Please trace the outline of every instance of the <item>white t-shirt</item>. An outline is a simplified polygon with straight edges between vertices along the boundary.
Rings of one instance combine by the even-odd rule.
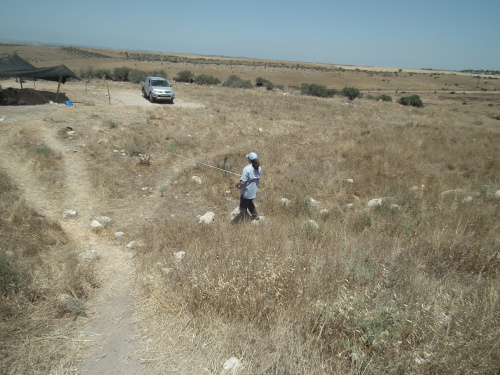
[[[257,195],[259,181],[261,178],[261,167],[255,170],[250,162],[243,170],[242,175],[240,179],[244,184],[241,188],[241,194],[243,198],[248,199],[255,199]]]

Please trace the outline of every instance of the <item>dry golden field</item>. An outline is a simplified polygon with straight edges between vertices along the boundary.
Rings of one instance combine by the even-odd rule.
[[[355,67],[184,56],[185,60],[172,64],[125,59],[125,51],[83,50],[112,56],[106,59],[65,53],[58,47],[1,45],[0,57],[15,52],[38,67],[64,64],[77,73],[88,66],[111,69],[124,66],[144,70],[164,69],[170,79],[185,69],[224,80],[233,73],[253,82],[259,76],[283,86],[284,90],[243,89],[175,83],[176,104],[152,104],[142,98],[138,84],[97,80],[65,83],[60,98],[73,100],[74,106],[46,103],[55,97],[57,82],[26,82],[20,96],[30,105],[0,106],[0,374],[87,374],[103,373],[194,374],[497,374],[500,367],[500,84],[499,78],[444,72]],[[229,214],[238,206],[239,194],[232,186],[246,163],[245,155],[252,150],[258,154],[264,171],[256,203],[263,220],[231,224]],[[364,97],[351,101],[341,95],[328,99],[300,95],[301,83],[318,83],[330,88],[357,87]],[[396,99],[416,93],[422,98],[424,108],[404,107]],[[212,223],[200,223],[199,217],[210,211],[216,215]],[[223,365],[233,356],[239,367],[225,370]],[[20,87],[13,79],[0,80],[2,87]],[[374,100],[381,92],[392,97],[392,103]],[[63,218],[64,210],[76,210],[76,216]],[[92,220],[99,220],[104,226],[93,229]],[[95,259],[84,259],[83,254],[98,254]]]

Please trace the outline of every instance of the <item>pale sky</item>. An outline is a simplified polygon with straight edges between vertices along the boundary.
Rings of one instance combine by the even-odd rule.
[[[232,0],[185,0],[181,1],[149,0],[87,0],[83,1],[31,0],[0,0],[0,40],[62,45],[77,47],[90,47],[172,53],[183,53],[278,60],[396,68],[463,70],[468,69],[500,70],[500,0],[373,0],[344,1],[310,0],[265,0],[242,1]]]

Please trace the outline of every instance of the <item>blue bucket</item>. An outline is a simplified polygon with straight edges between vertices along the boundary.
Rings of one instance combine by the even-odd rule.
[[[73,104],[71,100],[67,100],[69,101],[65,101],[65,104],[68,106],[73,106]]]

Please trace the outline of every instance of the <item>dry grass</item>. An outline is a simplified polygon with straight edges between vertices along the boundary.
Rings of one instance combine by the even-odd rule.
[[[0,329],[2,333],[0,341],[0,350],[2,357],[0,369],[2,373],[48,373],[57,369],[70,370],[73,365],[70,354],[77,345],[63,333],[63,328],[73,316],[71,309],[75,302],[86,300],[94,286],[92,266],[79,263],[71,245],[59,224],[41,216],[28,206],[6,174],[0,170],[0,236],[2,243],[0,250]]]
[[[435,114],[434,109],[409,109],[397,105],[360,100],[351,104],[339,99],[327,100],[221,90],[206,107],[216,109],[211,123],[188,131],[200,133],[186,144],[179,142],[179,153],[216,165],[223,160],[237,172],[244,165],[243,154],[254,149],[262,159],[264,175],[256,205],[268,220],[255,225],[230,226],[226,215],[238,204],[235,196],[226,194],[232,177],[198,166],[183,170],[170,195],[187,196],[201,214],[210,209],[221,215],[215,224],[208,227],[176,219],[159,220],[145,235],[140,273],[146,278],[154,274],[156,281],[145,283],[146,299],[157,316],[186,316],[184,329],[192,334],[188,341],[214,360],[209,372],[216,373],[225,359],[233,355],[243,359],[248,373],[304,374],[339,373],[496,373],[499,361],[499,272],[500,268],[498,227],[499,201],[493,194],[500,188],[499,135],[497,121],[485,118],[481,125],[474,124],[474,117],[447,111]],[[305,198],[311,196],[331,212],[324,216]],[[367,208],[367,202],[373,198],[384,198],[381,208]],[[200,176],[205,184],[196,188],[190,180],[190,175]],[[185,250],[186,258],[179,264],[171,254]],[[303,225],[306,218],[318,221],[319,229]],[[293,202],[285,208],[279,202],[284,196]],[[157,355],[158,359],[170,356],[166,351]]]
[[[155,210],[150,220],[131,223],[128,232],[143,244],[137,250],[137,283],[142,287],[144,324],[153,340],[145,356],[156,373],[181,369],[186,373],[219,373],[225,360],[234,355],[244,361],[244,374],[305,374],[458,373],[497,374],[500,361],[500,275],[499,198],[494,195],[500,188],[500,131],[498,119],[499,98],[498,94],[445,94],[432,91],[454,86],[455,80],[463,91],[484,83],[464,75],[443,74],[436,78],[427,73],[411,78],[391,73],[388,89],[415,87],[431,91],[421,95],[426,107],[419,109],[402,107],[395,102],[379,102],[365,98],[350,102],[343,98],[320,99],[279,92],[176,85],[176,97],[205,105],[202,109],[155,105],[154,109],[127,108],[127,113],[101,109],[97,100],[87,128],[78,129],[87,144],[84,151],[92,170],[92,187],[110,211],[126,206],[136,217],[149,207]],[[178,158],[173,153],[239,173],[249,151],[256,151],[262,161],[263,178],[256,204],[265,221],[231,226],[228,214],[239,204],[237,191],[227,193],[236,177]],[[242,67],[243,77],[260,75],[287,86],[318,80],[332,88],[337,79],[326,73],[304,71],[256,72]],[[368,72],[340,72],[343,87],[347,75],[356,87],[385,89]],[[196,217],[208,211],[216,212],[216,222],[201,226]],[[57,168],[57,155],[39,163],[37,169]],[[151,163],[141,163],[141,157],[116,155],[113,148],[132,156],[139,152],[148,154]],[[5,352],[23,347],[13,332],[3,343],[14,342]],[[384,198],[380,207],[367,207],[372,198]],[[9,184],[2,187],[3,194],[15,194]],[[181,262],[172,255],[180,251],[187,253]],[[291,200],[289,207],[279,203],[283,196]],[[318,223],[318,228],[303,223],[310,218]],[[80,287],[79,298],[86,297],[83,280]],[[200,186],[190,179],[195,175],[204,181]],[[221,76],[231,69],[216,66]],[[62,291],[48,289],[43,291],[53,296]],[[0,212],[15,212],[12,205]],[[328,214],[318,213],[321,207],[329,210]],[[45,284],[55,276],[44,275]],[[95,132],[92,124],[107,132]],[[22,310],[10,316],[22,318]],[[321,203],[317,208],[308,196]],[[25,234],[13,232],[13,239]],[[144,194],[143,186],[153,189]]]

